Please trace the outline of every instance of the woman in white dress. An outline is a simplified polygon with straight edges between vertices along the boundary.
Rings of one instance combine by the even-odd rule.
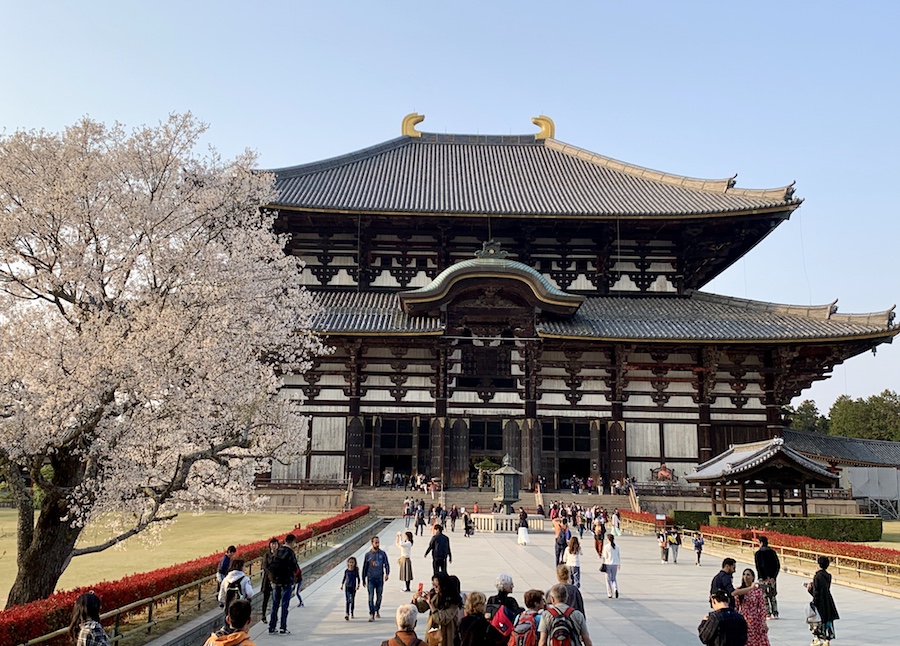
[[[529,539],[527,518],[528,516],[523,507],[520,507],[519,514],[518,536],[517,541],[518,545],[529,545]]]
[[[408,531],[406,532],[398,532],[396,538],[396,546],[400,549],[399,566],[399,579],[405,583],[405,592],[411,592],[410,583],[413,578],[411,562],[411,551],[413,544],[413,534]]]

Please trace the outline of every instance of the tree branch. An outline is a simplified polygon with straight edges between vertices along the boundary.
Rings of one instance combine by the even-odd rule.
[[[71,558],[82,555],[101,552],[141,532],[154,523],[168,521],[178,517],[175,513],[165,516],[153,517],[136,525],[127,531],[103,543],[88,547],[72,549]]]

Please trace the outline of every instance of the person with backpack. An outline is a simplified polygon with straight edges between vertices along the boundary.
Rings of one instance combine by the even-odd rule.
[[[732,595],[721,589],[711,591],[710,598],[710,605],[713,610],[704,617],[698,627],[698,634],[700,641],[708,646],[745,646],[747,641],[747,624],[745,618],[731,607],[733,603]]]
[[[586,619],[583,613],[567,604],[568,597],[566,585],[556,584],[550,590],[550,603],[542,615],[538,628],[539,638],[539,646],[593,646],[587,627]]]
[[[418,611],[414,605],[410,604],[405,604],[398,607],[396,613],[395,618],[397,630],[393,638],[383,641],[380,646],[426,646],[425,642],[419,639],[414,631],[417,623]]]
[[[465,614],[459,623],[458,631],[460,639],[460,646],[507,646],[507,637],[486,618],[486,598],[484,594],[478,591],[472,591],[466,597],[464,607]],[[509,628],[512,632],[512,623]]]
[[[268,626],[268,634],[275,634],[280,612],[280,634],[291,634],[287,627],[287,620],[293,586],[299,566],[293,546],[296,541],[296,537],[289,533],[285,538],[285,543],[275,553],[270,564],[270,574],[273,584],[273,605]]]
[[[226,625],[221,629],[210,636],[203,646],[255,646],[255,642],[249,639],[249,631],[251,623],[252,608],[249,599],[240,599],[232,603],[226,617]]]
[[[661,564],[665,564],[668,563],[669,551],[669,545],[667,533],[664,529],[657,532],[657,540],[660,551]]]
[[[511,595],[514,585],[512,577],[505,573],[500,573],[494,583],[498,593],[487,598],[485,615],[492,625],[506,637],[510,637],[516,618],[523,610]]]
[[[526,609],[518,615],[508,642],[508,646],[538,646],[538,627],[542,613],[546,606],[543,591],[533,589],[525,592],[524,599]]]
[[[553,524],[555,535],[554,543],[555,547],[555,567],[563,563],[565,550],[571,537],[571,533],[568,526],[568,522],[565,516],[558,516],[553,519]]]
[[[227,616],[230,607],[233,602],[240,599],[250,599],[254,593],[249,577],[245,574],[243,570],[245,563],[244,559],[231,559],[230,570],[222,582],[219,589],[218,598],[220,605],[224,607]]]
[[[564,563],[557,566],[556,571],[558,582],[566,588],[567,594],[567,604],[576,609],[586,616],[584,601],[579,589],[572,584],[570,578],[570,570]],[[546,599],[551,596],[549,590],[546,595]]]

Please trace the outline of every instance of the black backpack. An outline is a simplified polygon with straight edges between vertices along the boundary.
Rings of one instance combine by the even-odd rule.
[[[273,583],[281,585],[292,584],[296,570],[296,559],[292,549],[286,546],[282,546],[276,552],[270,562],[269,567],[269,574]]]
[[[227,613],[230,606],[235,600],[246,598],[244,594],[242,583],[245,577],[241,577],[229,583],[226,589],[225,604],[225,612]]]

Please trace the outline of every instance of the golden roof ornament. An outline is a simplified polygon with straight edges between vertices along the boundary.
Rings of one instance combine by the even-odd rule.
[[[425,116],[414,112],[407,115],[403,118],[401,129],[402,135],[412,137],[421,137],[421,133],[415,129],[415,125],[425,120]]]
[[[544,115],[540,115],[531,119],[532,123],[541,128],[540,132],[535,135],[535,140],[554,139],[555,137],[555,125],[552,119]]]

